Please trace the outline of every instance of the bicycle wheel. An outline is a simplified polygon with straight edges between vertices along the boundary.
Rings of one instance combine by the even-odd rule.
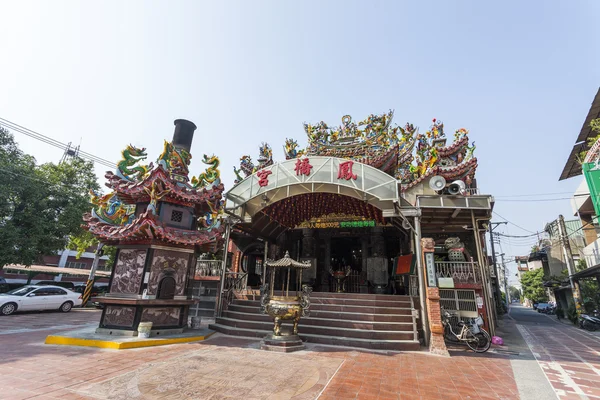
[[[470,331],[468,331],[467,336],[467,340],[466,342],[469,348],[478,353],[482,353],[487,351],[491,346],[491,339],[488,333],[484,330],[480,328],[480,333],[474,334]]]

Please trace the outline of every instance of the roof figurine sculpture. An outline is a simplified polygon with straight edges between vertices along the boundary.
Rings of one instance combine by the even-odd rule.
[[[455,131],[453,143],[447,146],[443,123],[434,118],[430,129],[422,135],[413,124],[407,123],[403,126],[392,126],[394,110],[378,115],[372,114],[356,124],[349,115],[342,116],[342,125],[332,128],[322,121],[316,124],[303,123],[308,142],[307,148],[300,149],[297,141],[291,138],[286,138],[283,148],[286,159],[315,156],[334,157],[355,161],[374,167],[400,180],[402,192],[407,190],[435,175],[441,175],[448,181],[463,180],[468,188],[472,185],[477,166],[477,160],[473,155],[475,148],[474,141],[469,147],[468,130],[463,127]],[[273,164],[271,154],[265,159],[261,146],[261,163],[256,167],[249,156],[242,156],[239,170],[234,167],[236,175],[236,185],[260,169]]]
[[[190,153],[191,139],[196,126],[191,122],[183,120],[175,120],[176,127],[173,142],[165,141],[162,154],[158,158],[156,164],[139,165],[146,157],[145,148],[140,149],[130,145],[122,152],[123,159],[118,163],[116,172],[106,172],[107,181],[106,186],[113,190],[104,196],[90,190],[92,211],[84,216],[85,227],[101,241],[108,244],[130,244],[154,242],[196,247],[214,243],[222,239],[223,228],[220,221],[223,211],[222,195],[224,187],[220,180],[219,163],[218,157],[204,155],[203,162],[209,165],[206,171],[195,177],[189,178],[189,165],[192,157]],[[179,209],[189,210],[189,226],[175,227],[161,216],[160,204],[170,204]]]

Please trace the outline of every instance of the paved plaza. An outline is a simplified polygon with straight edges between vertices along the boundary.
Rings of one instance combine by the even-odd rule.
[[[43,345],[47,335],[97,324],[99,311],[91,309],[77,309],[68,314],[54,313],[26,313],[0,318],[0,341],[2,345],[0,399],[303,399],[536,399],[555,398],[557,392],[561,399],[580,398],[600,398],[598,386],[600,338],[554,321],[529,309],[520,307],[513,309],[504,327],[507,346],[479,355],[460,348],[451,349],[451,357],[440,357],[421,352],[390,353],[357,351],[350,349],[307,344],[307,351],[285,354],[261,351],[257,340],[229,337],[217,333],[206,341],[157,347],[125,350],[113,350],[82,347]]]

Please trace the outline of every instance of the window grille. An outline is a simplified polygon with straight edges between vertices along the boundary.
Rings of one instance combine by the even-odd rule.
[[[473,318],[478,316],[478,312],[474,290],[441,289],[440,290],[440,304],[445,310],[452,311],[456,311],[460,312],[461,317]]]
[[[173,210],[171,214],[171,221],[173,222],[177,222],[181,223],[183,218],[183,211]]]

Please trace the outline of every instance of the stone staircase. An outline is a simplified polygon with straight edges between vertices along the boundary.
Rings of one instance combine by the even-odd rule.
[[[299,325],[299,334],[303,341],[328,345],[348,346],[358,348],[386,350],[418,350],[420,346],[417,334],[417,325],[413,310],[419,301],[409,296],[401,296],[366,294],[326,293],[311,293],[310,317],[301,318]],[[263,338],[273,330],[273,319],[267,315],[260,314],[258,297],[256,300],[236,298],[210,328],[229,335]],[[286,329],[292,326],[283,322]]]

